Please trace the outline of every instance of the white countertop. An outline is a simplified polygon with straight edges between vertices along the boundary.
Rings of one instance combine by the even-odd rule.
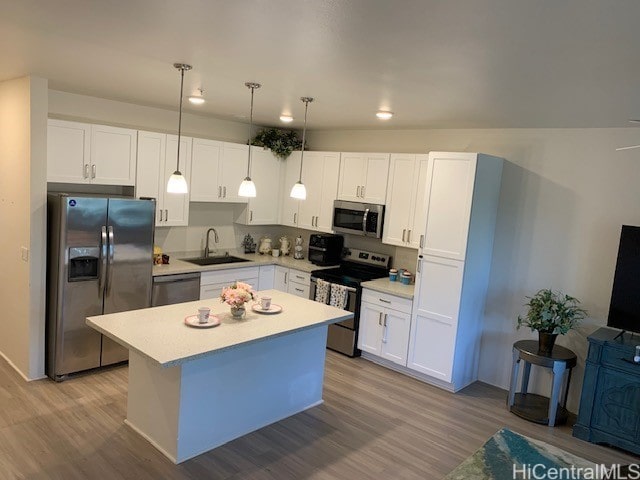
[[[389,281],[388,277],[364,282],[360,285],[364,288],[405,298],[413,300],[414,296],[414,284],[405,285],[398,281]]]
[[[247,259],[251,261],[245,262],[233,263],[205,266],[201,266],[180,260],[182,258],[192,258],[201,256],[198,252],[186,253],[170,253],[170,263],[166,265],[153,265],[153,276],[171,275],[184,273],[212,271],[252,267],[264,265],[279,265],[288,268],[292,268],[309,273],[314,270],[335,267],[321,267],[313,264],[306,259],[297,260],[290,256],[284,256],[274,257],[270,255],[250,254],[239,253],[238,251],[228,250],[229,255]],[[223,250],[218,254],[224,254]]]
[[[272,296],[272,303],[284,307],[280,314],[260,314],[252,311],[248,303],[245,319],[235,321],[231,316],[229,306],[213,299],[163,306],[99,316],[88,317],[86,323],[125,347],[148,357],[164,366],[174,366],[196,358],[210,355],[242,345],[299,331],[345,320],[353,317],[353,313],[276,290],[266,290],[257,294]],[[201,306],[211,307],[211,314],[219,317],[222,323],[218,326],[205,329],[190,327],[184,324],[184,317],[197,314],[197,309]]]

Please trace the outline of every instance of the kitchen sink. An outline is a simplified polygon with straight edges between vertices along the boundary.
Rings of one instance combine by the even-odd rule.
[[[183,259],[181,260],[191,263],[202,266],[203,266],[234,263],[247,262],[251,260],[238,257],[227,255],[223,255],[221,256],[217,256],[203,257]]]

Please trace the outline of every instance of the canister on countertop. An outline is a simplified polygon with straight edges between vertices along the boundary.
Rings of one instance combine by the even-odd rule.
[[[409,285],[410,284],[412,279],[412,274],[408,271],[406,270],[402,272],[401,279],[401,283],[405,285]]]
[[[393,282],[398,280],[398,270],[394,268],[393,268],[389,270],[389,280]]]

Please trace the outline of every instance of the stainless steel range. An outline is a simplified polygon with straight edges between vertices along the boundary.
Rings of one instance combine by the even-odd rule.
[[[361,250],[346,248],[339,267],[328,269],[311,271],[311,280],[310,299],[316,300],[317,280],[320,279],[330,283],[346,287],[347,295],[345,310],[354,312],[354,319],[330,325],[328,331],[327,347],[351,357],[359,356],[362,352],[356,348],[359,324],[360,310],[360,303],[362,291],[361,283],[370,280],[386,277],[388,273],[391,257],[385,254]]]

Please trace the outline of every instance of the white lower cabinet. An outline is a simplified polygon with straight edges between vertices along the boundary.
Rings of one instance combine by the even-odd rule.
[[[274,289],[275,265],[265,265],[259,267],[259,278],[258,289],[263,290]]]
[[[360,323],[358,341],[358,348],[364,351],[402,366],[407,366],[407,355],[411,318],[412,300],[382,293],[367,289],[363,289],[360,318]]]
[[[280,266],[275,266],[274,283],[273,288],[280,291],[287,292],[287,285],[289,273],[289,268],[284,267]]]
[[[227,287],[238,281],[250,284],[254,290],[258,290],[259,286],[260,271],[260,267],[250,267],[246,268],[239,268],[202,272],[201,276],[200,293],[200,300],[219,298],[223,288]]]
[[[310,294],[310,273],[290,268],[276,266],[275,270],[274,289],[282,291],[308,299]]]
[[[452,382],[452,378],[463,278],[464,262],[450,259],[425,255],[419,262],[420,274],[416,283],[415,300],[411,331],[411,337],[407,367],[448,383]],[[469,336],[473,337],[476,329],[472,329]],[[465,332],[460,332],[461,338],[465,336]]]

